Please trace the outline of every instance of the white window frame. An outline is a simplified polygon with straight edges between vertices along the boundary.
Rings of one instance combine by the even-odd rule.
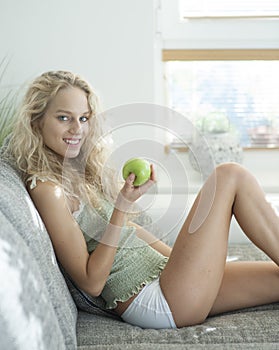
[[[275,18],[279,16],[278,4],[277,0],[237,0],[239,1],[233,0],[179,0],[180,10],[180,17],[182,20],[202,18]]]
[[[206,18],[184,20],[180,21],[179,4],[179,0],[158,0],[157,11],[157,15],[158,21],[156,30],[160,35],[161,44],[163,49],[250,49],[266,49],[279,48],[279,18],[237,18],[233,19],[223,18],[214,18],[210,19]]]

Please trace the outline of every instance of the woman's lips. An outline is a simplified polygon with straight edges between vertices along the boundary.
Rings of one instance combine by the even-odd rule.
[[[80,143],[81,139],[71,138],[65,138],[63,139],[66,144],[71,145],[78,145]]]

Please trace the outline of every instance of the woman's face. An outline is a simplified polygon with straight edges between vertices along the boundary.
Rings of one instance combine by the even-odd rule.
[[[91,114],[86,93],[78,87],[70,87],[68,88],[62,88],[51,101],[44,115],[39,124],[44,143],[49,148],[57,154],[66,158],[73,158],[77,157],[89,131],[89,119]]]

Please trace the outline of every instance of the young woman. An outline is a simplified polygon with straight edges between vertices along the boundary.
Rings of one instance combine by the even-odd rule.
[[[18,119],[11,136],[7,150],[23,173],[27,188],[45,224],[53,244],[58,260],[79,288],[94,296],[101,296],[105,299],[107,308],[112,309],[127,322],[146,328],[169,328],[182,327],[202,323],[208,316],[242,308],[279,301],[279,220],[254,177],[240,165],[231,163],[218,166],[203,186],[172,248],[157,239],[144,229],[132,222],[133,216],[129,214],[133,205],[156,181],[153,165],[150,179],[140,187],[133,186],[135,175],[131,173],[118,193],[111,186],[113,175],[104,169],[105,149],[101,142],[102,130],[97,117],[98,111],[97,98],[89,85],[77,75],[63,71],[42,73],[29,87],[20,110]],[[249,239],[271,258],[271,262],[240,262],[226,263],[229,227],[233,214]]]

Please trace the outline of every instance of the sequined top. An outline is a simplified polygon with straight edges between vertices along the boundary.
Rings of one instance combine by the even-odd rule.
[[[141,290],[143,286],[157,278],[166,265],[168,258],[164,256],[150,246],[144,241],[136,236],[136,227],[127,225],[122,228],[117,250],[111,271],[101,294],[106,302],[106,309],[114,309],[117,305],[118,301],[124,302]],[[73,213],[73,215],[79,226],[85,238],[89,254],[93,252],[99,243],[104,232],[108,224],[114,208],[109,202],[103,200],[101,204],[100,208],[93,208],[89,205],[81,204],[79,210]],[[36,187],[36,180],[31,179],[32,188]]]

